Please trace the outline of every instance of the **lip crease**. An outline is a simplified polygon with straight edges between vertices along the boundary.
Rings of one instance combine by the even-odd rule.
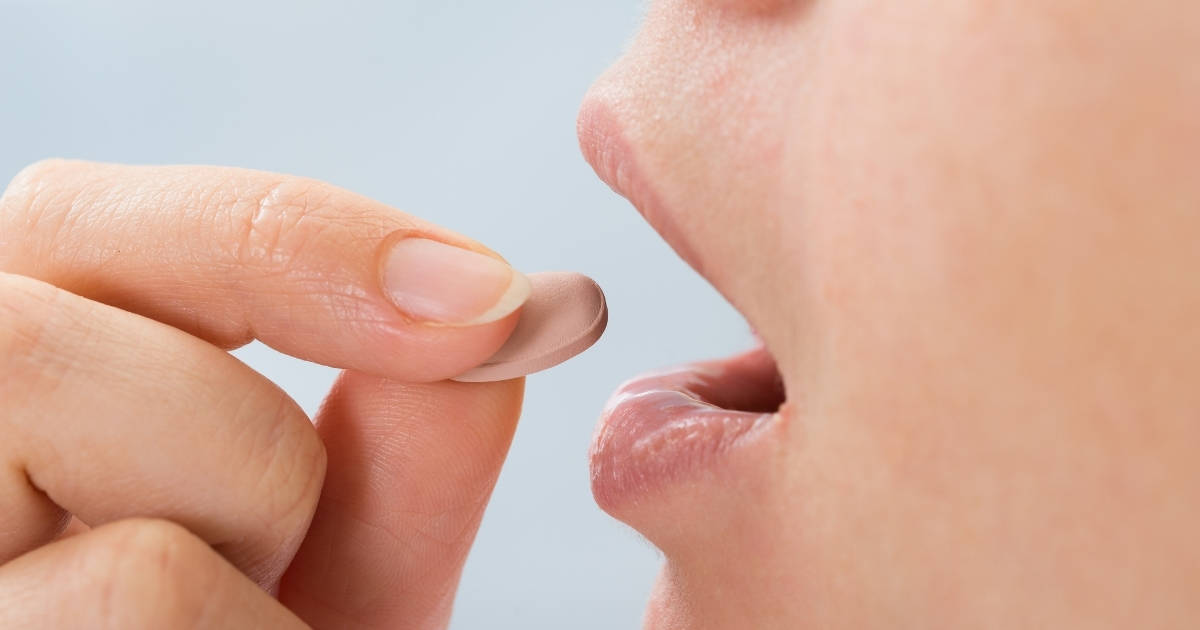
[[[703,262],[687,239],[675,215],[666,209],[659,196],[649,184],[635,157],[635,152],[625,136],[624,128],[609,106],[598,98],[589,96],[581,107],[577,122],[577,134],[583,155],[601,180],[616,192],[630,201],[643,217],[682,258],[700,274],[704,275]]]
[[[725,454],[776,424],[785,397],[782,383],[771,355],[762,347],[728,358],[702,362],[640,376],[622,385],[607,403],[591,447],[591,474],[593,495],[600,506],[610,512],[655,489],[692,478],[700,471],[712,471]]]

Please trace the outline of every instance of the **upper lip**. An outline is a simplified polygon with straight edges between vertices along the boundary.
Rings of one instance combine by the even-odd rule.
[[[657,192],[649,185],[619,122],[608,106],[601,100],[589,98],[584,103],[578,116],[577,129],[580,146],[583,154],[598,176],[616,192],[630,201],[646,220],[682,258],[698,272],[704,276],[703,260],[689,241],[677,218],[666,210]]]
[[[589,98],[582,104],[577,123],[577,131],[581,149],[586,159],[599,177],[615,191],[628,199],[642,212],[645,205],[640,176],[634,167],[630,149],[624,137],[619,123],[602,102]]]

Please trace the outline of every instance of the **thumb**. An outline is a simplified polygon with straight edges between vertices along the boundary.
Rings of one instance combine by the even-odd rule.
[[[317,426],[328,450],[328,474],[310,531],[281,583],[279,599],[315,628],[343,627],[429,629],[446,627],[460,574],[512,438],[521,407],[524,379],[482,384],[448,383],[406,384],[348,371],[342,375],[318,416]]]

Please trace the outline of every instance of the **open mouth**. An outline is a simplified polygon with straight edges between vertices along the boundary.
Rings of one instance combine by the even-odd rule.
[[[768,349],[760,342],[755,349],[728,358],[706,361],[643,375],[621,385],[606,405],[591,448],[592,490],[599,505],[610,512],[656,489],[697,477],[698,473],[716,471],[727,456],[777,424],[785,396],[782,378]],[[587,100],[579,118],[579,134],[582,150],[602,180],[633,203],[647,220],[690,265],[704,276],[703,261],[669,213],[665,212],[635,162],[631,147],[625,142],[620,124],[602,102]]]
[[[606,406],[591,448],[592,486],[594,496],[602,508],[612,511],[624,502],[719,465],[724,455],[754,438],[778,419],[778,411],[785,400],[784,385],[771,355],[764,346],[727,358],[695,363],[640,376],[620,386]]]

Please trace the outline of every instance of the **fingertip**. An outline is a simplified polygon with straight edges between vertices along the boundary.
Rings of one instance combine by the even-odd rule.
[[[333,364],[337,366],[367,373],[380,377],[412,383],[433,383],[447,380],[470,370],[485,362],[503,346],[517,326],[521,313],[519,309],[495,321],[468,327],[428,326],[404,322],[384,326],[367,331],[362,341],[362,352],[354,355],[348,364]]]

